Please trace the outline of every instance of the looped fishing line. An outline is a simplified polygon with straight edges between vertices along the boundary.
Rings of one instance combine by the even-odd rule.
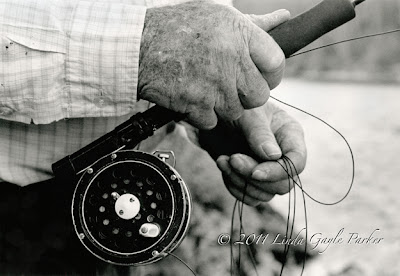
[[[299,182],[299,186],[302,192],[303,203],[305,220],[305,244],[303,256],[301,275],[303,275],[307,255],[308,239],[308,227],[307,210],[305,198],[305,195],[300,178],[294,164],[290,158],[286,156],[282,156],[282,160],[284,161],[284,170],[288,173],[288,177],[289,189],[291,188],[291,184],[295,185],[294,184],[295,180],[294,181],[293,175],[297,176]],[[292,227],[290,235],[290,239],[292,239],[295,220],[295,207],[293,213]],[[293,188],[294,198],[294,206],[296,206],[296,187]],[[285,259],[286,260],[290,245],[288,243]],[[280,275],[282,276],[284,265],[283,263]],[[290,197],[289,199],[289,213],[290,215]],[[287,224],[289,224],[289,215]],[[289,194],[290,196],[290,189]]]
[[[296,167],[292,160],[286,156],[282,156],[283,165],[277,161],[282,167],[288,175],[289,194],[288,215],[287,219],[286,236],[292,237],[293,233],[295,218],[295,208],[294,208],[292,218],[291,228],[289,232],[289,226],[291,214],[291,200],[292,192],[290,189],[291,183],[297,185],[293,188],[294,198],[293,196],[294,205],[296,205],[296,186],[301,190],[302,194],[304,211],[306,236],[304,255],[301,273],[302,276],[305,268],[307,247],[308,245],[308,221],[305,195],[306,196],[316,203],[327,206],[337,205],[347,198],[353,187],[355,174],[355,164],[354,155],[351,147],[347,140],[338,130],[322,119],[312,114],[294,106],[277,99],[277,98],[270,96],[275,100],[281,103],[306,114],[318,120],[336,132],[343,140],[347,146],[351,157],[352,171],[351,181],[348,189],[343,197],[334,202],[324,202],[317,199],[304,190]],[[344,43],[379,36],[400,32],[400,28],[378,33],[365,35],[340,41],[332,43],[294,54],[289,57],[290,58],[325,48]],[[240,212],[239,216],[240,222],[240,228],[245,234],[242,219],[244,203],[244,199],[246,195],[247,181],[244,188],[242,201],[239,206]],[[284,254],[284,260],[282,264],[280,275],[282,275],[284,267],[290,247],[290,245],[285,245]],[[231,224],[231,237],[233,236],[234,216],[236,208],[238,204],[238,200],[236,200],[233,208]],[[234,261],[232,241],[230,244],[231,266],[231,275],[233,275],[233,265]],[[253,264],[256,274],[258,274],[253,253],[249,250],[248,250],[250,258]],[[238,263],[240,267],[240,244],[239,247],[239,259]],[[295,180],[293,176],[297,176],[298,181]]]
[[[308,192],[302,189],[302,192],[308,197],[315,202],[324,205],[328,206],[331,205],[336,205],[340,203],[347,198],[353,187],[355,175],[355,163],[353,151],[349,143],[342,133],[338,131],[335,127],[328,123],[324,120],[310,113],[299,108],[282,101],[274,97],[270,96],[273,99],[285,105],[297,110],[318,120],[327,126],[338,134],[346,144],[348,148],[351,157],[352,169],[351,181],[347,190],[344,196],[338,200],[334,202],[329,203],[318,200],[310,195]],[[301,188],[299,184],[291,177],[295,184]],[[294,169],[297,175],[297,170],[293,163]],[[278,162],[281,166],[283,165]]]
[[[331,203],[323,202],[313,197],[307,192],[303,188],[296,166],[290,158],[286,156],[282,156],[283,165],[277,161],[288,175],[289,200],[288,205],[288,211],[286,231],[286,237],[293,238],[296,210],[296,185],[302,193],[305,221],[305,243],[302,266],[301,275],[303,275],[307,256],[306,257],[308,242],[308,221],[305,195],[313,201],[322,205],[337,205],[347,198],[353,187],[355,174],[355,163],[352,149],[346,138],[335,128],[325,121],[318,117],[312,114],[294,106],[284,102],[276,98],[271,96],[271,98],[281,103],[306,114],[320,121],[336,132],[341,137],[348,147],[352,163],[352,173],[351,182],[345,195],[340,199]],[[289,58],[297,56],[324,48],[352,41],[400,32],[400,29],[396,29],[374,34],[365,35],[332,43],[291,55]],[[244,200],[248,183],[246,182],[243,192],[243,196],[238,208],[239,216],[240,230],[242,233],[246,233],[243,225],[242,219],[244,207]],[[290,249],[290,244],[285,244],[284,253],[284,259],[282,263],[280,274],[282,276],[284,269]],[[259,275],[258,273],[254,255],[248,246],[246,246],[247,251],[252,263],[254,269],[257,276]],[[234,272],[233,268],[234,266],[233,245],[231,240],[230,245],[230,257],[231,261],[230,268],[231,276]],[[234,221],[234,215],[239,201],[236,199],[233,209],[231,223],[231,237],[233,237]],[[190,270],[192,274],[196,276],[196,274],[190,266],[179,257],[172,253],[168,253],[183,264]],[[241,256],[241,248],[239,243],[239,250],[237,266],[240,270]],[[293,192],[293,214],[291,214],[292,207],[291,200]],[[139,144],[136,149],[139,149],[141,145]],[[292,190],[291,185],[295,185]],[[297,177],[297,182],[294,178]],[[292,216],[292,221],[289,220]]]
[[[305,195],[318,204],[327,205],[337,205],[347,198],[353,187],[355,175],[355,164],[354,155],[351,147],[346,138],[334,127],[322,119],[312,114],[294,106],[277,99],[278,98],[270,97],[281,103],[306,114],[318,120],[336,132],[343,140],[347,146],[351,157],[352,171],[351,181],[345,195],[337,201],[329,203],[318,200],[314,197],[304,190],[297,168],[291,159],[287,156],[283,155],[281,159],[283,163],[276,161],[287,174],[289,194],[288,207],[288,214],[286,222],[286,233],[285,237],[290,241],[293,237],[296,212],[296,188],[299,188],[302,194],[305,223],[305,244],[304,248],[301,273],[300,275],[303,275],[307,256],[308,240],[308,221]],[[243,191],[243,196],[239,206],[239,228],[242,233],[245,233],[242,219],[244,204],[248,182],[246,181]],[[285,244],[280,274],[282,276],[284,271],[290,249],[290,242]],[[254,256],[248,246],[246,246],[247,250],[257,276],[258,274]],[[239,201],[236,200],[233,208],[231,224],[231,237],[233,237],[234,215]],[[231,254],[231,276],[233,275],[234,260],[233,249],[233,244],[231,240],[230,246]],[[240,269],[241,255],[241,248],[239,243],[238,262],[237,260],[238,269]],[[293,189],[290,188],[294,185]]]
[[[240,223],[239,221],[240,227],[240,232],[242,233],[246,233],[244,227],[242,218],[243,214],[244,207],[244,203],[243,203],[245,199],[248,182],[245,182],[244,190],[242,199],[240,203],[239,200],[236,200],[233,209],[231,220],[231,237],[233,237],[234,221],[234,215],[238,204],[239,202],[239,205],[238,212]],[[250,258],[253,267],[257,276],[259,276],[257,269],[257,267],[254,256],[249,246],[246,246],[246,249]],[[233,268],[235,260],[234,261],[233,248],[233,244],[231,240],[230,245],[230,256],[231,266],[230,270],[231,276],[232,276],[234,272]],[[241,245],[239,242],[238,257],[237,265],[238,269],[240,269],[241,257]]]

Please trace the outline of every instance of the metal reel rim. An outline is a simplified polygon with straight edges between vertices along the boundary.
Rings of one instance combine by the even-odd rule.
[[[82,239],[82,233],[86,231],[82,227],[81,207],[82,203],[82,196],[79,192],[86,178],[94,179],[97,174],[92,171],[86,171],[81,177],[76,185],[71,206],[71,211],[75,232],[82,243],[92,254],[106,262],[119,265],[125,265],[132,266],[143,265],[155,262],[165,257],[165,253],[172,252],[182,241],[189,226],[191,210],[191,199],[189,191],[186,185],[177,171],[168,164],[162,161],[157,157],[150,154],[131,150],[119,151],[111,158],[112,154],[105,156],[92,165],[91,168],[103,167],[100,162],[108,158],[114,160],[111,162],[106,162],[106,166],[111,165],[119,159],[114,156],[127,156],[128,159],[135,158],[147,158],[155,162],[158,166],[163,168],[162,173],[165,177],[169,174],[177,176],[175,180],[167,177],[169,186],[172,182],[175,186],[174,192],[176,196],[182,196],[181,200],[172,199],[180,204],[181,210],[179,212],[175,211],[175,215],[170,224],[178,223],[176,230],[172,235],[172,239],[169,235],[166,239],[170,239],[164,247],[160,248],[156,246],[152,246],[152,252],[147,252],[147,258],[135,258],[141,260],[136,260],[130,256],[124,258],[118,254],[114,255],[97,247],[93,249],[91,245],[87,245],[87,232]],[[162,253],[157,255],[151,254],[155,251]],[[159,246],[164,240],[158,243]],[[180,220],[178,216],[183,217]],[[94,242],[89,240],[90,244]]]

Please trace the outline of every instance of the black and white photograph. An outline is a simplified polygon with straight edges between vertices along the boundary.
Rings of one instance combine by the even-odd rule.
[[[0,276],[11,276],[209,276],[400,276],[400,206],[398,181],[400,144],[400,0],[85,0],[1,0],[0,8]]]

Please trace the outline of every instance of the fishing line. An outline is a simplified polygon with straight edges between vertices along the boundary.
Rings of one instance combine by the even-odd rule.
[[[239,202],[238,211],[240,228],[239,234],[244,233],[243,228],[243,224],[242,220],[244,200],[245,199],[248,182],[246,180],[243,194],[242,200],[243,201]],[[237,263],[239,270],[241,266],[241,243],[239,243],[238,256],[238,261]]]
[[[293,237],[296,211],[296,186],[299,188],[302,194],[305,220],[305,244],[302,265],[301,275],[303,275],[307,256],[308,238],[308,219],[305,195],[313,201],[319,204],[328,206],[333,205],[337,205],[347,198],[353,187],[355,175],[355,163],[353,151],[350,145],[344,135],[331,125],[324,120],[306,111],[282,101],[272,96],[270,97],[281,103],[299,111],[316,119],[323,123],[338,134],[346,144],[349,150],[351,156],[352,170],[351,182],[345,195],[340,199],[331,203],[320,201],[313,197],[306,191],[304,189],[296,167],[292,160],[287,156],[282,157],[283,164],[277,161],[283,169],[288,174],[289,201],[288,206],[288,213],[286,231],[286,236],[290,242]],[[242,221],[244,200],[248,183],[246,182],[243,193],[242,201],[239,206],[240,229],[244,230]],[[282,275],[286,264],[290,248],[290,243],[285,244],[284,254],[280,275]],[[233,233],[234,217],[235,211],[239,201],[236,199],[232,214],[231,229],[231,233]],[[233,272],[233,264],[234,260],[232,242],[231,243],[231,276]],[[292,194],[293,192],[293,215],[292,212],[292,206],[291,201]],[[258,276],[258,274],[255,262],[252,263]],[[240,267],[240,245],[239,247],[239,269]],[[291,183],[294,185],[292,193],[290,187]],[[248,251],[250,256],[254,257],[251,251]],[[296,175],[298,180],[295,179]],[[292,222],[290,219],[292,216]]]
[[[240,224],[240,228],[242,232],[242,233],[246,233],[245,229],[244,228],[242,219],[244,206],[244,201],[245,193],[244,191],[243,201],[242,199],[241,205],[239,205],[240,210],[239,213]],[[250,246],[246,246],[246,249],[248,253],[248,257],[249,256],[256,274],[258,276],[259,276],[257,269],[257,267],[254,255],[253,254],[249,247]],[[247,188],[247,181],[246,184],[245,188]],[[236,201],[238,201],[237,199]]]
[[[332,46],[348,42],[364,39],[374,37],[381,36],[398,32],[400,32],[400,27],[399,29],[395,29],[378,33],[366,35],[361,36],[348,39],[332,43],[328,44],[308,50],[294,54],[286,58],[291,58],[300,55],[315,51],[321,49]]]
[[[352,168],[352,172],[351,181],[347,190],[344,196],[338,200],[334,202],[331,203],[327,202],[323,202],[311,196],[308,192],[303,189],[302,190],[307,197],[308,197],[315,202],[321,204],[321,205],[330,206],[339,204],[347,198],[352,189],[354,184],[355,172],[355,163],[353,151],[349,143],[342,133],[335,128],[327,122],[324,120],[306,111],[294,106],[280,100],[272,96],[269,96],[273,99],[285,105],[297,110],[318,120],[327,126],[338,134],[346,144],[348,148],[351,158]],[[291,177],[293,181],[296,185],[300,187],[300,186],[293,177]],[[289,172],[283,168],[287,173]],[[283,165],[278,162],[281,166]]]
[[[308,223],[307,210],[305,196],[302,183],[296,167],[293,162],[289,157],[285,156],[282,158],[285,158],[291,165],[295,172],[295,176],[296,174],[297,176],[302,193],[303,203],[304,210],[305,224],[305,231],[306,229],[305,237],[305,246],[303,258],[302,269],[301,274],[302,276],[305,268],[306,258],[308,243]],[[296,188],[295,186],[294,189]]]
[[[170,252],[167,252],[167,254],[173,257],[187,267],[191,272],[194,276],[197,276],[194,270],[184,261],[179,257],[176,255]]]
[[[247,186],[248,186],[248,182],[246,180],[245,185],[243,190],[243,194],[241,202],[239,202],[238,209],[239,222],[240,230],[240,234],[245,232],[243,227],[243,223],[242,219],[244,206],[244,200],[246,196]],[[238,258],[238,267],[240,270],[241,258],[241,243],[239,243]]]
[[[291,206],[292,196],[292,192],[293,191],[289,190],[288,206],[288,210],[286,222],[286,229],[285,236],[288,237],[289,233],[290,224]],[[282,275],[283,271],[287,258],[288,253],[287,246],[285,243],[284,251],[283,256],[284,254],[284,259],[283,259],[281,268],[280,275]],[[290,188],[290,178],[288,174],[288,185]],[[288,170],[286,162],[284,160],[284,165],[286,169],[287,170]]]
[[[308,243],[308,225],[307,210],[305,198],[305,195],[303,191],[303,188],[301,180],[296,168],[292,160],[287,156],[283,156],[282,159],[289,163],[290,170],[290,174],[292,175],[296,175],[298,179],[300,188],[301,192],[302,190],[303,205],[305,220],[305,232],[306,230],[305,237],[305,244],[303,258],[301,275],[303,275],[304,270],[305,268],[306,258]],[[294,186],[294,192],[296,188],[296,186]]]
[[[294,231],[294,227],[296,210],[295,208],[296,204],[296,192],[294,188],[294,198],[293,196],[294,203],[293,212],[292,212],[291,199],[291,179],[288,173],[288,175],[289,202],[289,208],[287,220],[286,233],[285,237],[286,237],[290,240],[292,239]],[[231,224],[231,233],[233,233],[234,218],[235,210],[238,205],[239,226],[241,233],[246,233],[244,229],[243,222],[244,201],[248,184],[246,180],[245,186],[243,190],[243,196],[241,202],[236,200],[233,208]],[[259,276],[254,256],[249,247],[250,246],[246,246],[247,251],[257,276]],[[282,265],[280,275],[282,275],[284,267],[286,262],[290,247],[290,244],[285,244],[284,253],[283,252],[284,258]],[[239,243],[239,249],[237,266],[240,271],[241,265],[241,243]],[[293,171],[289,163],[286,159],[283,159],[286,171],[290,171],[293,176]],[[231,274],[232,276],[234,258],[233,253],[232,246],[231,242]],[[290,216],[292,217],[292,221],[290,224]]]
[[[306,196],[316,203],[327,206],[337,205],[346,199],[349,195],[354,185],[355,171],[355,163],[353,151],[349,143],[342,133],[324,120],[306,111],[278,99],[272,96],[269,96],[284,105],[288,106],[314,118],[318,120],[333,130],[342,138],[349,150],[352,167],[351,180],[348,188],[344,196],[335,202],[324,202],[317,199],[304,190],[303,186],[296,167],[292,160],[288,156],[283,156],[282,158],[284,165],[278,162],[288,175],[289,195],[288,212],[286,232],[286,237],[293,238],[296,210],[293,206],[293,211],[291,227],[290,228],[291,206],[291,199],[292,193],[290,187],[290,182],[295,186],[293,189],[294,207],[296,205],[296,185],[302,193],[305,221],[305,244],[303,258],[301,276],[304,273],[308,243],[308,219],[305,196]],[[291,55],[289,58],[297,56],[325,48],[344,43],[374,37],[400,32],[400,29],[396,29],[373,34],[365,35],[332,43]],[[247,181],[243,195],[242,202],[240,202],[239,209],[240,228],[245,234],[242,220],[244,203],[243,202],[246,195]],[[290,248],[290,244],[286,244],[284,252],[284,260],[281,269],[280,275],[282,275]],[[239,201],[237,199],[233,208],[231,224],[231,237],[233,237],[234,215]],[[231,274],[232,276],[234,259],[232,242],[230,243],[231,259]],[[253,253],[247,248],[257,276],[258,274]],[[239,243],[239,256],[238,263],[240,269],[241,254],[241,249]],[[293,175],[297,176],[297,182],[293,176]]]
[[[296,211],[296,185],[301,189],[304,207],[306,236],[305,243],[304,255],[303,259],[301,275],[303,275],[306,259],[308,236],[308,222],[305,196],[309,197],[310,199],[319,204],[326,205],[335,205],[340,203],[347,198],[353,187],[355,172],[355,163],[352,149],[347,140],[338,130],[322,119],[312,114],[294,106],[277,99],[277,98],[270,96],[275,100],[281,103],[306,114],[320,121],[336,132],[345,142],[350,152],[352,164],[352,173],[351,182],[345,195],[340,200],[331,203],[323,202],[311,196],[308,192],[304,190],[297,170],[294,164],[290,158],[286,156],[282,157],[284,165],[278,162],[286,172],[288,175],[289,195],[288,212],[286,232],[286,236],[290,241],[293,236]],[[374,34],[365,35],[332,43],[291,55],[289,58],[297,56],[332,46],[348,42],[400,32],[400,29],[396,29]],[[241,204],[239,206],[240,229],[245,234],[242,219],[244,207],[244,199],[246,195],[247,181],[246,183]],[[286,263],[290,248],[290,242],[289,244],[285,244],[284,257],[280,275],[282,275],[285,264]],[[293,191],[294,204],[291,226],[290,228],[291,206],[291,197],[292,193],[290,187],[291,182],[295,184]],[[183,264],[196,276],[194,270],[184,261],[173,253],[168,253]],[[231,227],[231,237],[233,237],[234,214],[239,201],[236,199],[232,214]],[[254,256],[250,249],[246,246],[249,255],[257,275],[258,273],[255,261]],[[231,259],[231,275],[233,275],[233,266],[234,260],[232,240],[230,243]],[[239,242],[238,268],[240,268],[241,260],[241,247]],[[293,176],[293,171],[298,179],[298,183]],[[141,144],[139,143],[136,149],[140,149]],[[150,107],[150,102],[148,107]]]
[[[244,206],[244,200],[245,198],[248,185],[248,183],[246,180],[245,184],[242,201],[241,201],[238,209],[239,213],[240,227],[240,229],[242,233],[246,233],[246,232],[243,225],[243,216]],[[248,255],[250,259],[254,269],[257,276],[259,275],[258,272],[256,263],[254,255],[249,246],[251,245],[246,245],[246,247],[245,247],[248,253]],[[239,247],[239,257],[240,255],[240,245]],[[240,267],[240,258],[239,260],[239,269]]]
[[[237,203],[238,205],[238,200],[236,200],[233,208],[231,220],[231,231],[230,235],[231,239],[230,244],[230,270],[231,276],[233,276],[233,265],[234,261],[233,250],[233,243],[232,236],[233,238],[234,221],[234,216],[236,209]]]
[[[246,182],[245,185],[241,202],[238,201],[240,200],[235,200],[235,202],[232,213],[231,222],[231,237],[233,237],[234,221],[234,217],[237,206],[238,206],[239,225],[240,233],[246,233],[243,224],[244,199],[245,199],[248,182]],[[245,247],[247,251],[254,269],[257,276],[259,276],[256,263],[254,256],[252,252],[248,246]],[[234,258],[233,249],[233,240],[231,240],[230,244],[230,248],[231,272],[231,276],[233,275]],[[241,264],[241,247],[241,243],[239,242],[238,264],[237,265],[240,270]]]
[[[288,237],[289,231],[290,218],[291,210],[291,202],[292,192],[289,188],[288,203],[288,210],[286,222],[286,227],[285,236]],[[286,263],[288,253],[287,249],[287,245],[285,244],[283,255],[283,258],[280,273],[279,275],[281,276],[283,273],[284,267]],[[290,189],[290,178],[288,173],[288,185]],[[284,162],[285,169],[288,170],[286,162],[283,160]]]
[[[294,230],[295,217],[296,213],[296,191],[294,188],[293,191],[290,189],[291,183],[291,179],[289,173],[288,174],[288,187],[289,191],[288,208],[288,215],[286,225],[286,231],[285,238],[290,241],[292,238]],[[290,243],[285,243],[284,252],[284,254],[283,252],[284,257],[281,268],[280,275],[280,276],[283,274],[284,268],[286,264],[290,248]],[[282,157],[286,171],[287,171],[291,170],[290,166],[286,160]],[[292,203],[292,192],[293,194],[293,207],[292,206],[291,201]],[[292,215],[292,223],[290,223],[290,218]],[[288,229],[291,228],[290,230]]]
[[[234,221],[234,217],[236,209],[237,205],[238,206],[239,226],[240,235],[245,232],[242,219],[244,207],[244,199],[245,199],[248,182],[246,181],[241,202],[238,201],[240,200],[236,200],[233,208],[231,220],[231,237],[233,237]],[[257,276],[258,276],[258,272],[257,270],[255,261],[254,256],[249,248],[246,245],[246,250],[247,250],[253,266],[255,270]],[[233,265],[234,261],[233,246],[233,240],[231,240],[230,245],[231,253],[230,251],[231,257],[231,275],[233,275]],[[241,241],[238,244],[239,246],[237,266],[239,270],[241,266]]]

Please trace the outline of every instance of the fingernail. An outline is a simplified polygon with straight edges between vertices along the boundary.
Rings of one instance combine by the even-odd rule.
[[[277,10],[272,13],[277,14],[289,13],[289,11],[285,9],[281,9]]]
[[[276,145],[269,143],[271,142],[267,142],[263,144],[262,143],[261,147],[267,156],[272,159],[276,159],[280,157],[282,153],[281,152],[280,147],[279,149]]]
[[[252,173],[252,177],[254,180],[263,181],[264,181],[268,180],[268,176],[267,172],[261,170],[257,170]]]
[[[244,163],[243,159],[239,156],[238,155],[234,155],[234,157],[233,155],[230,161],[230,163],[235,169],[240,170],[244,168]]]
[[[274,11],[272,14],[276,15],[280,17],[290,17],[290,12],[288,10],[284,9],[281,9]]]

